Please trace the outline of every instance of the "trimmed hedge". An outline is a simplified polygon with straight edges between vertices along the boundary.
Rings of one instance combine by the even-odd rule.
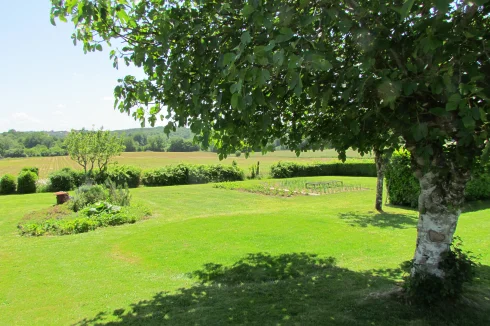
[[[374,163],[334,163],[330,164],[326,163],[303,164],[292,162],[279,162],[271,166],[270,174],[272,178],[286,178],[312,176],[355,176],[376,177],[376,167]]]
[[[23,168],[22,168],[21,172],[28,171],[35,173],[39,178],[39,168],[35,167],[25,167]]]
[[[146,186],[166,186],[192,184],[199,184],[213,182],[236,181],[244,180],[244,171],[234,165],[230,166],[216,165],[200,165],[180,164],[176,166],[169,166],[153,170],[149,170],[144,172],[141,179],[142,183]]]
[[[38,179],[38,177],[34,172],[28,171],[24,171],[19,173],[17,180],[17,191],[22,194],[35,193],[36,191],[36,183]]]
[[[410,162],[410,153],[407,151],[399,151],[394,153],[389,163],[386,167],[385,174],[388,192],[388,198],[390,203],[396,205],[409,206],[414,208],[418,207],[418,199],[420,192],[420,187],[419,182],[412,172]],[[467,183],[465,191],[465,199],[468,201],[486,199],[490,199],[490,164],[478,165],[472,172],[472,179]]]
[[[141,180],[142,170],[138,167],[123,165],[117,165],[110,169],[103,174],[98,176],[96,179],[97,183],[105,183],[109,179],[115,183],[118,186],[124,187],[126,183],[129,188],[137,188],[141,184]]]
[[[16,189],[16,181],[14,176],[13,175],[5,174],[0,180],[0,194],[5,195],[7,195],[15,193]]]
[[[52,173],[49,175],[50,185],[50,190],[53,191],[68,191],[74,188],[75,184],[74,179],[72,173],[70,173],[70,171],[65,170],[61,170]]]
[[[388,199],[391,204],[414,207],[418,207],[418,199],[420,192],[420,187],[418,179],[413,174],[411,167],[411,158],[408,151],[398,151],[393,153],[390,161],[385,168],[385,178],[388,191]]]

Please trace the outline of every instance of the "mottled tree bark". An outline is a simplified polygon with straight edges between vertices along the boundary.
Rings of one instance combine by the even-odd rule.
[[[384,163],[383,158],[382,151],[378,150],[374,150],[375,156],[375,160],[377,175],[376,197],[375,202],[375,209],[379,212],[383,212],[382,206],[383,198],[383,193],[384,171]]]
[[[416,248],[414,256],[414,267],[412,271],[412,275],[418,271],[425,272],[440,277],[444,277],[444,273],[439,267],[443,254],[449,250],[461,211],[464,200],[464,190],[470,175],[469,171],[460,170],[452,166],[445,166],[443,170],[438,166],[429,166],[424,173],[423,170],[417,170],[415,174],[418,178],[420,183],[421,191],[419,198],[419,219],[417,229],[417,237]],[[417,161],[421,162],[421,158]]]

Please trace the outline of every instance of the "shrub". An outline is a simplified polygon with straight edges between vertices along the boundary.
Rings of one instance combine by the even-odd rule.
[[[291,162],[279,162],[271,166],[270,174],[272,178],[286,178],[312,176],[361,176],[372,177],[376,176],[376,168],[374,163],[335,163],[331,164],[325,163],[307,164],[303,164]]]
[[[108,193],[104,186],[100,185],[83,185],[78,188],[75,192],[74,196],[69,202],[71,209],[76,212],[82,209],[87,206],[95,203],[101,201],[105,201],[108,197]]]
[[[72,172],[70,171],[65,170],[62,170],[51,173],[49,176],[50,184],[50,190],[53,191],[68,191],[74,188],[75,187],[75,183]]]
[[[410,164],[411,157],[409,151],[404,150],[393,153],[390,163],[386,165],[385,174],[388,193],[388,198],[391,204],[398,205],[410,206],[415,208],[418,207],[418,197],[420,193],[420,187],[419,182],[412,172]],[[472,176],[466,186],[465,193],[465,199],[469,201],[483,199],[490,199],[490,168],[488,164],[482,164],[478,161],[472,171]]]
[[[96,181],[99,183],[105,183],[109,178],[113,182],[118,186],[124,187],[126,185],[130,188],[136,188],[141,184],[141,179],[142,169],[132,166],[120,165],[122,166],[116,166],[110,169],[106,172],[98,176]]]
[[[449,250],[444,254],[439,266],[444,271],[444,278],[442,278],[416,270],[414,276],[409,276],[414,266],[412,262],[405,262],[402,266],[407,274],[403,287],[410,298],[412,298],[416,303],[431,304],[439,302],[443,299],[448,299],[453,300],[459,298],[463,292],[463,287],[465,283],[471,283],[474,278],[477,265],[476,258],[471,252],[465,252],[461,249],[462,243],[460,237],[455,237]]]
[[[108,201],[113,204],[121,206],[128,206],[130,205],[131,197],[127,184],[123,187],[120,185],[116,185],[116,183],[109,179],[107,179],[105,184],[108,191]]]
[[[19,173],[17,180],[17,191],[22,194],[35,193],[36,191],[36,183],[38,179],[38,177],[34,172],[28,171],[24,171]]]
[[[7,174],[0,179],[0,194],[5,195],[7,195],[15,193],[16,189],[16,181],[14,176]]]
[[[242,151],[236,151],[235,154],[236,157],[240,157],[242,153],[240,152]]]
[[[69,173],[71,175],[75,187],[79,187],[84,184],[86,180],[86,176],[84,171],[82,170],[77,170],[67,167],[63,168],[60,171]]]
[[[216,165],[196,165],[180,164],[176,166],[170,166],[154,170],[149,170],[144,172],[142,178],[142,183],[146,186],[165,186],[191,184],[199,184],[213,182],[235,181],[244,180],[244,172],[235,164],[230,166]]]
[[[35,173],[39,178],[39,168],[35,167],[25,167],[23,168],[22,168],[21,172],[28,171]]]
[[[410,153],[404,149],[393,153],[390,161],[385,168],[385,178],[388,191],[388,199],[391,204],[408,206],[417,208],[418,204],[418,199],[420,192],[420,186],[411,169],[411,162]]]

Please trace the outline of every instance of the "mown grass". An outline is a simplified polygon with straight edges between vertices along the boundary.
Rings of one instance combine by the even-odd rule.
[[[239,158],[234,155],[230,155],[227,159],[220,161],[216,153],[204,152],[176,153],[178,152],[148,152],[122,153],[122,155],[114,158],[112,161],[120,164],[137,166],[144,169],[158,168],[166,165],[183,163],[220,164],[230,165],[234,159],[242,169],[243,168],[248,175],[250,167],[260,161],[261,174],[268,174],[271,165],[280,161],[293,161],[301,163],[314,162],[338,162],[337,153],[333,150],[326,150],[321,152],[308,152],[302,153],[300,157],[296,157],[295,153],[288,151],[278,151],[266,154],[256,153],[251,154],[249,158],[245,158],[243,153]],[[81,169],[81,167],[67,156],[61,157],[40,157],[26,158],[4,159],[0,159],[0,176],[8,173],[16,176],[22,168],[28,166],[37,166],[40,170],[40,178],[46,178],[50,173],[58,170],[64,167],[71,167],[77,169]],[[348,159],[353,161],[362,158],[356,151],[347,151]],[[367,155],[363,159],[372,160],[371,156]]]
[[[241,324],[248,323],[264,325],[486,325],[490,323],[490,270],[489,203],[473,203],[461,217],[457,233],[465,240],[466,248],[482,256],[479,280],[473,285],[464,301],[444,308],[425,310],[390,297],[400,276],[396,269],[400,263],[411,258],[415,243],[416,211],[388,206],[385,214],[376,214],[373,208],[374,190],[315,196],[279,197],[215,188],[211,184],[205,185],[132,189],[133,200],[149,207],[154,214],[152,218],[134,224],[95,230],[89,233],[58,237],[25,238],[18,235],[16,225],[25,213],[54,204],[55,197],[51,194],[0,196],[0,325],[49,325],[109,323],[127,325],[190,325]],[[375,178],[322,177],[309,180],[336,179],[374,189]]]

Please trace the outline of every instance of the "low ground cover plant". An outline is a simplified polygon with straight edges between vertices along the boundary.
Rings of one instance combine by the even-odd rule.
[[[323,195],[344,192],[364,190],[369,189],[360,185],[350,184],[345,184],[331,180],[315,181],[299,178],[297,179],[293,179],[268,181],[264,181],[259,183],[237,182],[226,182],[213,185],[214,188],[233,190],[238,190],[266,195],[275,196],[288,197],[302,195]]]
[[[26,236],[59,235],[63,235],[87,232],[102,227],[112,226],[132,223],[151,215],[150,211],[145,207],[138,205],[130,205],[131,196],[127,187],[116,186],[114,182],[107,182],[107,188],[101,185],[85,185],[78,188],[70,201],[64,204],[51,207],[26,215],[18,225],[19,234]]]

